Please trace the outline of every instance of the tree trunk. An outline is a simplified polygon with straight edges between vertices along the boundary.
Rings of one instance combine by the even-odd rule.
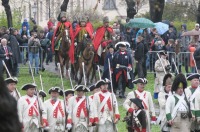
[[[197,23],[199,23],[200,25],[200,0],[199,0],[197,12]]]
[[[165,0],[149,0],[150,10],[150,16],[152,21],[155,22],[161,22],[162,21],[162,17],[164,9],[165,4]]]
[[[9,0],[2,0],[2,5],[4,6],[7,18],[7,20],[8,28],[13,26],[12,20],[12,16],[11,9],[9,4]]]

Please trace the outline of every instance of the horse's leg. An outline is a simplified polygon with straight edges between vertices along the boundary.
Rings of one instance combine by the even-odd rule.
[[[75,77],[75,81],[78,81],[78,75],[79,67],[79,63],[77,61],[74,65]]]
[[[68,72],[69,66],[69,59],[68,57],[65,61],[66,73],[66,77],[68,80],[69,76]]]
[[[92,72],[92,76],[90,81],[93,82],[94,77],[95,79],[95,83],[97,81],[96,76],[96,64],[92,62],[92,68],[91,66]]]
[[[78,83],[79,85],[82,81],[83,73],[82,65],[80,63],[79,69],[80,73],[79,71],[80,77],[79,75]]]
[[[87,67],[87,81],[88,85],[90,83],[92,83],[92,74],[91,76],[91,80],[88,78],[90,78],[90,74],[93,67],[92,66],[93,61],[92,63],[91,61]]]
[[[63,59],[60,54],[58,54],[60,65],[62,77],[64,77],[63,73],[64,71],[63,63]]]

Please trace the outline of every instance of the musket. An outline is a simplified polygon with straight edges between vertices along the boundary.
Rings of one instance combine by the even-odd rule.
[[[193,58],[196,71],[198,73],[197,65],[196,64],[196,60],[194,58],[194,53],[192,56]]]
[[[114,96],[113,98],[114,93],[113,89],[112,76],[111,70],[110,59],[108,59],[109,72],[111,85],[111,94],[112,102],[113,114],[113,118],[115,118],[115,106],[116,102],[114,102]],[[115,122],[114,124],[114,119],[113,122],[113,127],[116,132],[117,130]]]
[[[61,68],[60,63],[57,63],[57,65],[59,69],[61,81],[62,90],[63,92],[64,102],[64,108],[66,119],[67,120],[68,115],[66,107],[67,103],[66,105],[66,100],[65,93],[64,92],[65,92],[63,80]],[[66,124],[65,122],[64,128],[66,128]]]
[[[70,70],[68,68],[68,74],[70,81],[71,89],[74,90],[74,89],[72,81],[70,74]]]
[[[11,75],[3,59],[2,62],[10,78],[11,78]],[[15,90],[19,99],[21,96],[17,88],[15,88]]]
[[[97,65],[99,77],[99,80],[101,80],[101,76],[100,69],[99,65]]]
[[[89,117],[90,107],[88,101],[88,96],[86,94],[86,105],[88,116],[88,121],[87,119],[88,122],[87,123],[89,124]],[[86,82],[85,70],[84,66],[84,62],[82,62],[82,67],[84,80],[85,88],[86,86],[87,83]]]
[[[40,78],[41,88],[43,92],[44,90],[43,85],[42,76],[40,74]],[[43,100],[44,102],[44,97]]]
[[[177,72],[178,75],[179,73],[179,72],[176,64],[174,60],[174,58],[172,58],[172,62],[173,62]]]
[[[38,105],[38,109],[39,113],[38,111],[39,116],[40,126],[40,128],[39,128],[41,132],[42,132],[42,129],[41,129],[43,125],[42,115],[42,111],[40,101],[39,95],[39,91],[36,86],[36,96]],[[29,62],[29,66],[31,74],[33,81],[34,84],[36,84],[32,69],[32,67],[30,61]]]
[[[167,74],[167,73],[164,66],[158,53],[157,54],[157,55],[163,68],[164,69],[164,73]]]

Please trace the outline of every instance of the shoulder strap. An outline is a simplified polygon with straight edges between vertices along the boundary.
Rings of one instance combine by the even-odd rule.
[[[98,112],[100,113],[102,108],[104,107],[111,94],[107,94],[109,95],[105,96],[104,100],[102,101],[99,107]]]
[[[191,96],[190,95],[189,101],[192,102],[194,98],[195,98],[197,93],[200,91],[200,87],[199,86]]]

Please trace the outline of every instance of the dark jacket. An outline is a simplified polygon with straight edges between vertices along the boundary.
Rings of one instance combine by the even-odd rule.
[[[141,41],[139,44],[138,42],[136,47],[135,54],[135,58],[137,61],[141,60],[145,58],[146,54],[148,51],[147,46],[145,46]]]
[[[13,55],[13,63],[19,63],[21,59],[19,45],[17,40],[15,36],[13,35],[9,35],[8,44],[7,45],[11,48]]]
[[[15,36],[19,44],[20,47],[23,43],[28,43],[28,39],[26,39],[22,38],[20,34],[18,34]]]
[[[38,53],[41,46],[40,41],[38,38],[34,38],[32,41],[30,38],[28,42],[29,52],[35,53]]]

